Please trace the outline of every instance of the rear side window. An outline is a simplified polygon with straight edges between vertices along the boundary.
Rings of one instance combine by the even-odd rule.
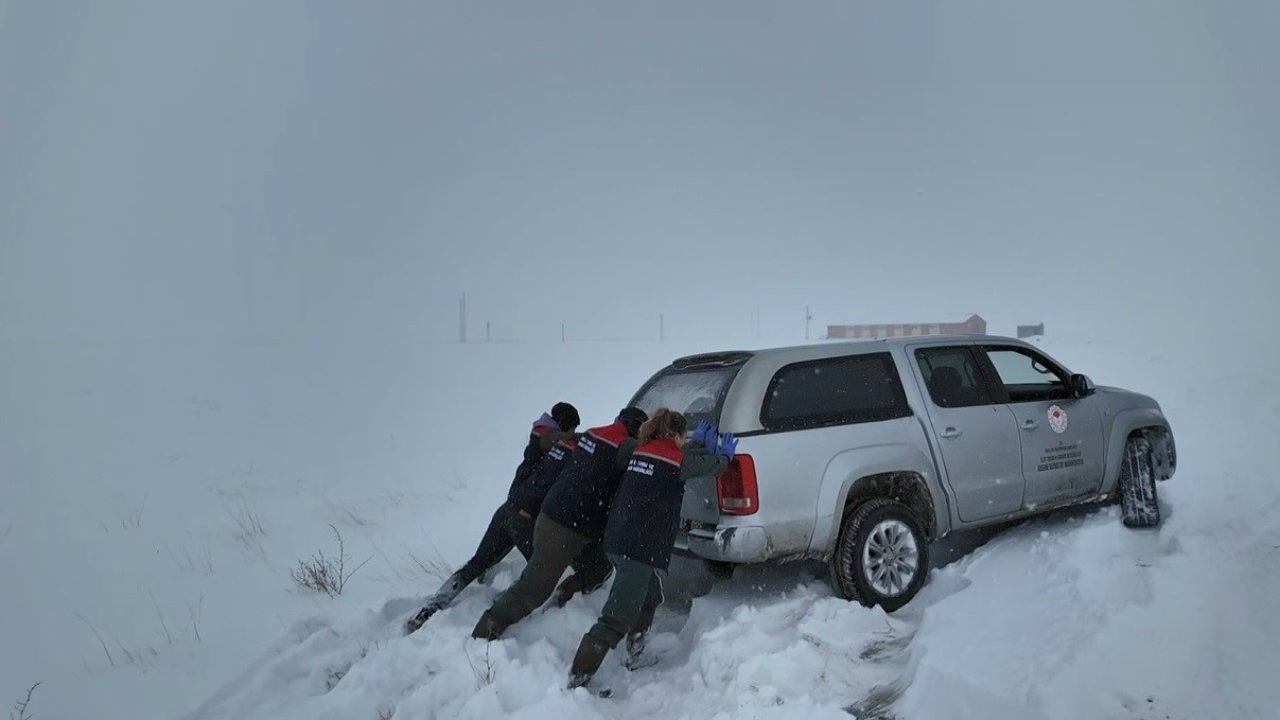
[[[986,382],[971,348],[962,346],[920,349],[916,351],[916,357],[930,397],[937,406],[945,408],[966,407],[996,403]]]
[[[785,366],[775,375],[766,394],[760,421],[767,430],[778,431],[887,420],[911,415],[893,360],[887,352],[811,361]]]
[[[737,364],[729,367],[720,366],[709,368],[672,369],[662,371],[647,383],[630,403],[651,415],[658,407],[666,407],[686,415],[692,425],[704,419],[716,424],[726,395],[741,366]]]

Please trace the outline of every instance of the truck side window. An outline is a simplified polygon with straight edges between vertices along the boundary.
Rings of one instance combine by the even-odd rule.
[[[1051,362],[1029,349],[1009,347],[989,346],[984,350],[1004,386],[1010,403],[1071,399],[1072,395],[1066,375]]]
[[[964,346],[920,349],[916,351],[916,357],[928,392],[933,402],[939,407],[952,408],[993,404],[997,402],[986,383],[971,348]]]
[[[761,415],[762,425],[771,432],[887,420],[911,415],[902,385],[892,358],[888,353],[875,353],[803,362],[785,366],[776,373],[766,393]]]

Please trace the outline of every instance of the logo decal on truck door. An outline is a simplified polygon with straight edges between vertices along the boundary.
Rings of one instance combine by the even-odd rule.
[[[1049,423],[1052,430],[1056,433],[1061,434],[1066,431],[1068,424],[1068,418],[1066,412],[1056,404],[1049,407],[1047,414]]]

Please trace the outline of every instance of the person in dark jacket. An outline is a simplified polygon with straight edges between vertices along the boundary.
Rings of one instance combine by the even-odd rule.
[[[585,685],[597,671],[607,653],[626,637],[629,667],[634,667],[657,609],[663,600],[662,579],[668,569],[679,522],[686,478],[718,475],[726,469],[737,444],[731,433],[720,439],[714,427],[700,422],[691,441],[685,437],[687,420],[679,413],[660,407],[641,429],[638,443],[612,503],[603,546],[615,569],[614,581],[598,622],[584,635],[571,666],[569,688]]]
[[[519,579],[496,598],[491,607],[482,615],[473,631],[473,637],[494,640],[501,636],[509,626],[526,617],[555,593],[561,606],[577,590],[589,592],[603,584],[611,569],[602,547],[604,531],[614,493],[636,443],[635,437],[647,417],[643,411],[630,407],[624,409],[612,424],[591,429],[583,433],[568,464],[555,480],[542,503],[534,528],[533,553]],[[575,561],[579,569],[557,589],[557,583],[567,567]]]
[[[462,591],[516,548],[528,559],[532,553],[532,536],[537,507],[529,509],[527,503],[515,501],[517,497],[525,497],[525,488],[536,475],[545,474],[556,476],[576,444],[575,430],[581,421],[575,406],[562,401],[534,422],[524,453],[508,493],[508,500],[497,508],[473,556],[443,584],[416,615],[406,623],[406,632],[411,633],[417,630],[435,613],[451,604]]]

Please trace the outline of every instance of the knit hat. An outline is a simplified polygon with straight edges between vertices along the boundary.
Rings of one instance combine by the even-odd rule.
[[[638,435],[640,427],[648,418],[647,414],[642,410],[638,408],[629,406],[620,411],[616,421],[622,422],[626,428],[630,436],[634,438]]]
[[[566,402],[558,402],[553,407],[551,411],[551,416],[555,419],[561,430],[567,432],[571,431],[580,424],[580,417],[578,412],[574,406]]]

